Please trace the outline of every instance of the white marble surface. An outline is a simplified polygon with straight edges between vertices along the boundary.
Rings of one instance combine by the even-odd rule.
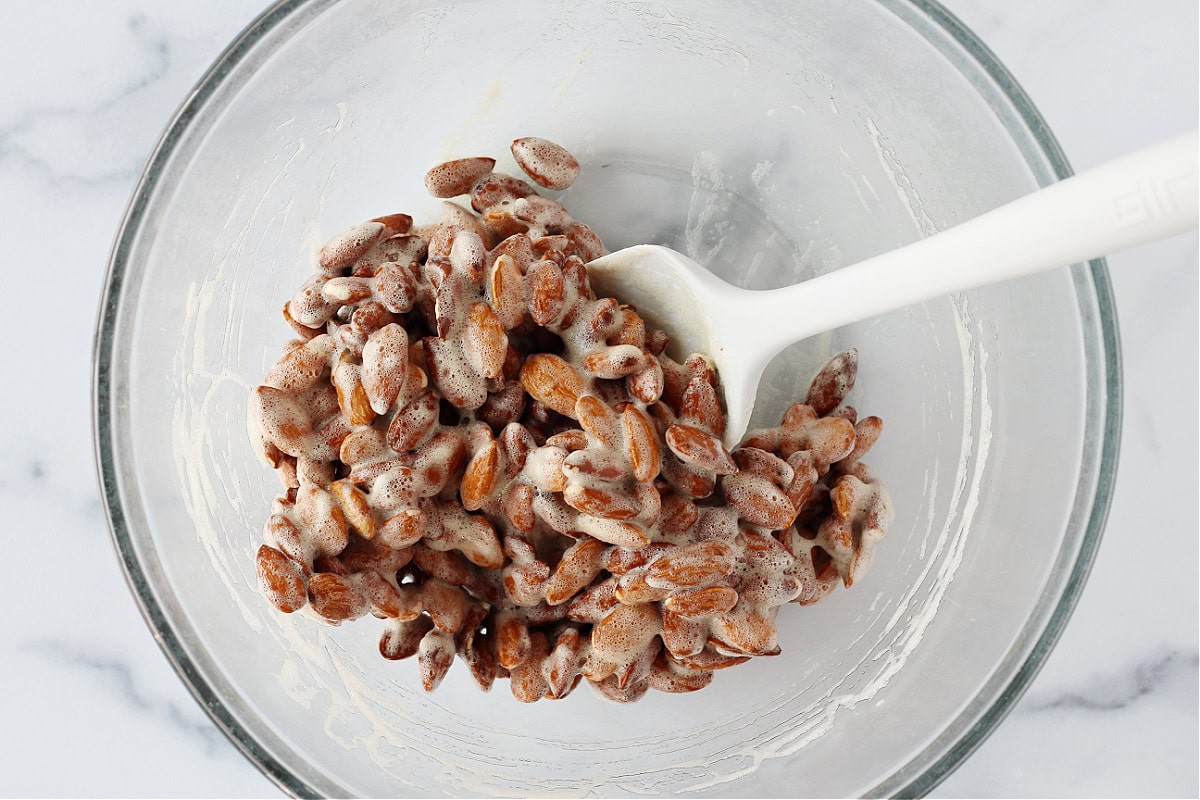
[[[90,442],[91,344],[94,315],[111,240],[143,160],[175,107],[228,40],[262,8],[261,0],[121,0],[21,3],[8,1],[0,31],[0,240],[6,282],[17,301],[3,358],[7,389],[0,397],[0,513],[8,557],[1,591],[7,614],[0,649],[0,679],[7,689],[0,729],[5,795],[277,796],[279,792],[229,745],[186,691],[158,650],[127,591],[108,538],[95,485]],[[1126,402],[1120,474],[1106,539],[1081,602],[1057,649],[1014,712],[968,761],[935,792],[939,796],[1197,796],[1197,237],[1192,234],[1111,258],[1124,346]],[[1028,89],[1078,169],[1197,125],[1197,7],[1194,0],[951,1],[948,5],[982,36]]]

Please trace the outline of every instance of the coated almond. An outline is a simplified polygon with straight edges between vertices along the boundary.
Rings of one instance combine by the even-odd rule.
[[[522,366],[520,374],[520,382],[527,392],[535,399],[557,412],[566,416],[574,416],[576,403],[585,390],[581,377],[570,364],[558,356],[544,353],[538,353],[528,357]]]
[[[744,472],[724,477],[722,484],[725,498],[738,509],[740,515],[745,521],[775,530],[781,530],[791,525],[796,516],[796,510],[784,492],[767,478],[754,473]]]
[[[489,304],[482,302],[476,302],[470,307],[464,341],[464,348],[468,361],[480,374],[487,378],[495,378],[501,375],[508,346],[508,338],[500,319]]]
[[[667,429],[665,438],[669,448],[683,463],[698,469],[720,475],[730,474],[737,471],[737,466],[729,452],[716,437],[696,427],[682,424],[674,424]]]
[[[370,508],[366,494],[362,491],[349,480],[339,480],[331,483],[330,488],[342,509],[348,523],[359,535],[368,540],[374,538],[376,534],[376,523]]]
[[[710,586],[702,588],[684,590],[675,592],[664,601],[664,606],[674,613],[684,617],[697,619],[728,612],[738,603],[738,592],[727,586]]]
[[[720,580],[731,573],[735,564],[733,547],[721,541],[706,541],[674,548],[653,561],[647,567],[646,580],[652,586],[673,590],[705,586]]]
[[[548,140],[536,137],[523,137],[513,141],[510,149],[518,165],[533,181],[541,186],[555,190],[565,189],[573,183],[580,171],[579,162],[562,146]]]
[[[858,365],[858,353],[856,349],[850,349],[839,354],[824,365],[812,382],[807,399],[807,404],[819,415],[826,415],[835,409],[852,389],[856,380]]]
[[[270,602],[285,613],[293,613],[307,604],[307,593],[304,577],[299,565],[280,551],[266,545],[261,545],[257,553],[256,566],[260,589]]]
[[[500,475],[500,451],[496,442],[492,441],[473,455],[467,465],[460,488],[460,496],[464,508],[472,511],[480,509],[497,487]]]
[[[586,486],[578,484],[571,484],[564,490],[563,497],[569,506],[584,513],[608,519],[627,520],[638,515],[640,508],[634,499],[627,494],[600,486]]]
[[[468,193],[479,179],[491,173],[495,165],[495,159],[484,157],[472,157],[443,162],[429,169],[424,177],[424,184],[428,192],[434,197],[444,199]]]
[[[636,479],[641,482],[650,482],[659,474],[662,464],[661,451],[653,424],[639,408],[629,404],[622,412],[622,422],[625,441],[626,455]]]

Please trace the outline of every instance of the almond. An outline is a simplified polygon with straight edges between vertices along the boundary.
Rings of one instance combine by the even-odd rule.
[[[848,462],[857,462],[867,453],[880,437],[883,429],[883,421],[879,417],[869,416],[857,421],[854,426],[855,438],[854,449],[843,459]]]
[[[484,502],[490,497],[497,487],[500,475],[500,449],[496,442],[492,441],[473,455],[467,465],[460,488],[460,495],[463,507],[468,510],[477,510],[483,507]]]
[[[724,651],[731,655],[769,655],[776,651],[778,646],[777,630],[774,622],[762,612],[754,607],[744,612],[719,615],[713,618],[711,624],[710,642],[719,652]]]
[[[646,565],[663,553],[675,546],[666,542],[655,542],[643,548],[634,549],[619,547],[612,547],[605,552],[603,560],[603,568],[615,575],[622,575],[628,572]]]
[[[677,547],[651,562],[647,568],[646,579],[649,584],[658,588],[676,590],[710,585],[730,574],[735,564],[734,551],[730,545],[718,540],[713,540]]]
[[[544,187],[556,190],[566,189],[573,183],[580,171],[579,162],[562,146],[550,141],[536,137],[524,137],[512,141],[511,150],[514,158],[523,171],[536,183]]]
[[[681,397],[679,416],[682,422],[697,426],[718,436],[723,435],[725,427],[725,418],[716,389],[710,382],[700,377],[694,377],[687,384]]]
[[[628,475],[628,468],[616,457],[601,448],[577,449],[568,453],[563,463],[563,472],[574,480],[584,480],[583,476],[606,482],[620,481]],[[548,445],[560,435],[556,435],[547,441]]]
[[[377,270],[374,279],[376,297],[387,310],[393,313],[402,314],[411,311],[416,300],[418,292],[416,281],[403,265],[392,262],[384,262]]]
[[[644,412],[632,405],[627,405],[622,412],[622,421],[625,444],[625,454],[631,466],[635,478],[642,483],[652,481],[660,472],[662,460],[657,436],[653,425]]]
[[[650,539],[640,527],[632,523],[614,519],[607,519],[582,513],[576,521],[576,525],[579,530],[603,542],[620,546],[634,548],[643,547],[650,543]]]
[[[506,517],[513,526],[519,530],[525,532],[531,531],[535,525],[536,519],[533,508],[534,492],[533,488],[527,484],[514,482],[509,488],[504,499],[503,511]]]
[[[583,538],[566,550],[544,588],[546,602],[552,605],[558,605],[572,598],[598,575],[602,568],[601,562],[606,548],[603,543],[591,538]]]
[[[522,366],[520,374],[520,382],[527,392],[535,399],[557,412],[566,416],[574,416],[576,403],[584,391],[583,380],[571,365],[558,356],[544,353],[538,353],[528,357]]]
[[[778,486],[785,489],[792,483],[795,475],[793,468],[785,461],[772,453],[753,447],[740,447],[732,452],[733,459],[740,470],[757,473],[766,477]]]
[[[826,415],[835,409],[852,389],[856,380],[858,365],[858,353],[856,349],[850,349],[839,354],[832,359],[821,369],[813,380],[808,393],[807,404],[819,415]]]
[[[331,483],[330,488],[337,500],[349,525],[362,537],[369,540],[376,536],[376,523],[368,503],[367,495],[349,480],[339,480]]]
[[[648,685],[652,688],[662,692],[677,693],[696,691],[709,685],[712,681],[714,672],[706,670],[696,670],[687,668],[677,663],[663,653],[659,653],[647,678]]]
[[[350,353],[343,351],[339,359],[339,363],[333,368],[333,383],[337,393],[338,402],[342,412],[352,426],[369,425],[376,416],[361,380],[361,367],[355,363]]]
[[[418,447],[433,431],[438,419],[439,406],[437,397],[432,393],[425,393],[409,403],[394,416],[387,429],[387,443],[396,453],[406,453]]]
[[[640,372],[646,367],[646,361],[642,349],[633,345],[622,344],[614,346],[602,348],[585,356],[583,363],[584,369],[599,378],[612,380],[624,378]]]
[[[381,655],[387,660],[401,660],[416,655],[423,637],[433,628],[432,622],[428,616],[418,616],[410,621],[398,621],[385,628],[380,637],[379,648]]]
[[[592,585],[584,590],[573,599],[568,607],[567,614],[568,618],[580,622],[592,624],[600,620],[619,604],[616,594],[618,578],[612,577]]]
[[[491,173],[480,177],[471,188],[471,206],[476,212],[483,213],[492,208],[506,203],[511,204],[516,200],[534,195],[536,191],[533,186],[515,177],[498,173]]]
[[[461,588],[436,579],[428,579],[420,586],[424,607],[437,629],[450,634],[456,633],[463,625],[469,610],[469,601],[466,594]]]
[[[501,614],[497,618],[497,637],[496,648],[499,665],[507,669],[512,669],[527,659],[532,645],[527,625],[517,617]]]
[[[293,613],[307,604],[307,589],[300,565],[280,551],[266,545],[261,545],[257,553],[256,566],[260,590],[272,604],[285,613]]]
[[[631,375],[626,378],[626,387],[633,396],[645,403],[652,404],[659,400],[663,393],[664,385],[664,375],[662,367],[657,358],[645,351],[644,356],[647,364],[640,371]]]
[[[598,439],[607,447],[618,447],[620,440],[620,421],[617,414],[605,403],[593,395],[582,395],[577,402],[574,411],[574,415],[584,430]]]
[[[333,275],[349,267],[386,234],[387,226],[381,222],[371,221],[355,226],[329,240],[318,252],[318,263],[323,273]]]
[[[620,603],[628,605],[635,605],[647,603],[654,603],[664,599],[669,594],[668,590],[650,585],[646,579],[647,571],[645,567],[628,571],[617,581],[615,593],[617,599]]]
[[[564,279],[560,267],[552,261],[542,260],[531,265],[527,273],[529,297],[529,313],[534,322],[542,326],[550,324],[562,313],[564,299]]]
[[[514,258],[507,254],[501,254],[493,263],[489,286],[492,306],[505,329],[511,329],[520,324],[526,313],[524,279]]]
[[[548,696],[555,699],[561,699],[567,695],[579,681],[581,668],[586,657],[585,643],[578,629],[568,626],[558,636],[553,649],[547,657],[544,664],[544,673],[548,689]]]
[[[658,610],[654,605],[648,604],[638,605],[619,605],[593,627],[591,639],[593,650],[601,656],[617,660],[622,660],[629,655],[641,651],[660,631],[662,625]]]
[[[684,617],[697,619],[728,612],[738,603],[738,593],[728,586],[710,586],[705,588],[689,589],[675,592],[664,601],[664,607],[674,613]]]
[[[625,520],[630,519],[638,515],[640,508],[630,495],[598,486],[586,486],[578,484],[571,484],[564,490],[563,497],[567,504],[581,512],[608,519]]]
[[[306,410],[295,395],[270,386],[260,386],[254,392],[251,410],[267,440],[285,454],[297,457],[305,452],[304,441],[308,435],[312,433],[312,423]]]
[[[370,604],[361,588],[349,578],[326,572],[314,574],[309,582],[308,588],[309,598],[314,610],[323,618],[331,622],[339,622],[360,617],[369,610]]]
[[[419,541],[425,533],[425,521],[423,512],[416,508],[411,508],[402,510],[390,517],[381,525],[377,527],[376,534],[379,540],[390,547],[398,549],[407,547]]]
[[[726,500],[738,509],[741,518],[748,522],[775,530],[781,530],[791,525],[796,516],[796,510],[784,492],[767,478],[754,473],[739,473],[724,477],[722,487]]]
[[[442,630],[435,629],[430,631],[421,639],[417,652],[419,677],[426,692],[431,692],[441,683],[452,663],[455,652],[454,637]]]
[[[408,339],[406,331],[399,324],[391,323],[372,333],[363,349],[362,384],[372,410],[377,414],[387,414],[403,388],[408,375]]]
[[[495,165],[495,159],[484,157],[471,157],[444,162],[431,168],[424,176],[424,184],[427,190],[433,197],[445,199],[468,193],[479,179],[491,173]]]
[[[535,631],[530,634],[529,655],[519,664],[510,669],[510,689],[514,698],[521,702],[532,703],[544,697],[549,689],[543,670],[544,663],[549,654],[549,646],[545,632]]]
[[[678,659],[697,656],[704,650],[707,637],[706,624],[680,615],[664,607],[661,613],[662,625],[662,638],[667,651],[674,657]]]
[[[508,346],[508,338],[498,316],[491,306],[483,302],[476,302],[470,306],[464,340],[464,348],[468,361],[479,373],[488,378],[495,378],[501,375]]]
[[[427,337],[423,340],[423,348],[430,375],[439,393],[456,408],[468,410],[479,408],[487,400],[487,386],[485,378],[471,366],[457,341],[449,341],[436,337]]]
[[[724,475],[736,472],[737,466],[727,449],[717,438],[696,427],[683,424],[674,424],[667,429],[665,438],[669,448],[683,463],[703,471]]]

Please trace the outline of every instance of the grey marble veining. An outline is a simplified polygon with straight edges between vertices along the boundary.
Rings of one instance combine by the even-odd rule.
[[[1179,681],[1195,681],[1200,655],[1194,651],[1187,653],[1171,650],[1159,656],[1139,662],[1122,672],[1101,674],[1081,685],[1079,689],[1039,699],[1037,692],[1031,692],[1022,705],[1022,713],[1036,713],[1063,709],[1100,712],[1123,710],[1152,694],[1173,691]]]
[[[237,752],[196,704],[162,656],[129,595],[105,530],[92,464],[89,403],[92,329],[108,251],[133,184],[165,123],[215,56],[263,6],[262,0],[58,2],[9,4],[0,40],[0,252],[5,253],[7,289],[18,301],[8,315],[14,336],[3,357],[8,389],[0,398],[0,504],[8,550],[2,595],[10,611],[0,646],[0,675],[9,689],[0,734],[6,767],[5,793],[17,795],[184,796],[276,796],[280,793]],[[1120,475],[1104,542],[1086,591],[1060,643],[1012,714],[963,766],[935,791],[935,796],[1196,796],[1200,789],[1197,755],[1197,337],[1197,240],[1193,235],[1131,251],[1110,259],[1122,330],[1126,388]],[[1197,8],[1193,0],[1017,2],[953,0],[947,6],[980,34],[1028,90],[1078,169],[1197,125]]]
[[[83,649],[61,640],[45,639],[26,642],[16,648],[17,656],[25,655],[61,667],[66,667],[79,674],[77,680],[89,680],[95,684],[97,689],[118,699],[120,703],[136,713],[165,722],[179,734],[196,740],[209,756],[223,750],[228,744],[227,740],[194,703],[180,704],[175,697],[152,694],[142,684],[129,660],[119,654]]]

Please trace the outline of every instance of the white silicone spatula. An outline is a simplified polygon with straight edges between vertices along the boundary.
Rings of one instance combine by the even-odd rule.
[[[641,315],[670,334],[682,353],[701,352],[713,358],[723,384],[727,413],[726,443],[733,446],[745,433],[760,378],[767,364],[783,347],[809,336],[928,299],[1080,262],[1198,227],[1198,134],[1194,131],[1076,175],[917,242],[787,288],[754,292],[729,285],[683,254],[659,245],[638,245],[605,256],[588,264],[590,280],[597,289],[636,306]]]

